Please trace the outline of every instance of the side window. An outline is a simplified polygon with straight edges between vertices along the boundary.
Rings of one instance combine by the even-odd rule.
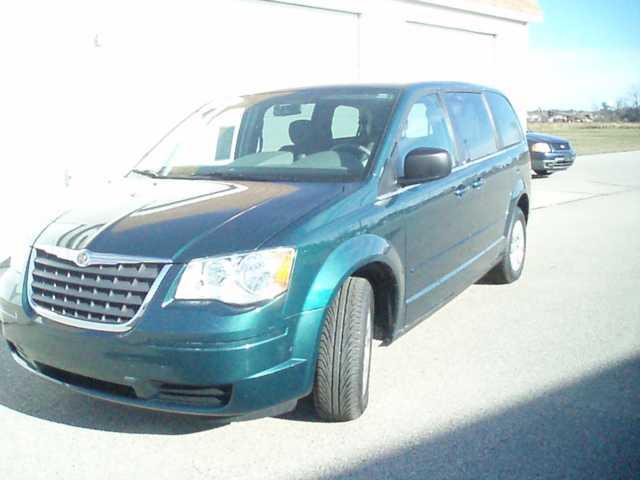
[[[270,107],[264,114],[262,135],[262,151],[267,152],[272,152],[280,150],[283,146],[287,146],[293,143],[288,133],[290,124],[298,120],[311,120],[315,104],[303,104],[301,105],[275,105]]]
[[[491,109],[498,133],[503,147],[507,147],[518,143],[524,139],[518,118],[511,105],[505,97],[499,94],[488,91],[485,95]]]
[[[220,127],[218,135],[215,156],[215,161],[227,160],[231,158],[232,145],[233,145],[235,127]]]
[[[403,130],[402,138],[412,139],[429,136],[431,128],[429,120],[427,116],[427,103],[422,101],[413,105],[407,117],[407,120]]]
[[[425,147],[439,148],[447,150],[450,154],[455,164],[456,155],[454,145],[450,135],[445,113],[438,99],[437,95],[433,94],[424,97],[417,101],[412,107],[405,121],[398,150],[399,153],[402,158],[412,150],[416,148]]]
[[[444,94],[445,101],[455,132],[461,154],[465,163],[495,152],[497,148],[493,126],[482,95],[478,93],[457,93],[448,93]]]
[[[333,139],[353,138],[357,136],[360,123],[360,113],[358,109],[352,106],[340,105],[335,108],[332,119],[331,130]]]

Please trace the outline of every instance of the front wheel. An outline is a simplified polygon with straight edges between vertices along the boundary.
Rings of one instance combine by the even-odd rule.
[[[520,208],[516,208],[511,222],[507,239],[507,248],[503,257],[499,264],[491,270],[486,277],[494,283],[505,284],[515,282],[521,275],[523,270],[526,253],[527,240],[526,233],[526,220],[524,214]]]
[[[544,177],[548,176],[552,174],[552,171],[548,170],[534,170],[535,174],[539,176]]]
[[[373,290],[369,282],[362,278],[351,277],[345,283],[328,308],[321,335],[313,394],[314,402],[318,415],[326,421],[339,422],[353,420],[361,416],[368,405],[374,307],[374,299]]]

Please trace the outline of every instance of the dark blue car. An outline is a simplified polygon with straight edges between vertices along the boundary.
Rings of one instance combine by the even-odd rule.
[[[530,152],[531,162],[532,168],[537,175],[546,176],[556,171],[565,170],[573,164],[576,158],[576,154],[569,141],[563,138],[551,135],[533,132],[527,132],[527,140]]]

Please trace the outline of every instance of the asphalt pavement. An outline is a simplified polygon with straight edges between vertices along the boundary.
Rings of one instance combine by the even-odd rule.
[[[385,479],[540,478],[603,479],[640,478],[640,152],[579,157],[573,169],[533,180],[533,210],[530,217],[528,255],[522,280],[510,286],[475,285],[391,346],[374,348],[370,406],[363,418],[348,424],[319,423],[308,403],[286,416],[226,424],[209,420],[152,413],[85,398],[27,373],[13,363],[5,346],[0,346],[0,479],[122,479],[339,478]]]

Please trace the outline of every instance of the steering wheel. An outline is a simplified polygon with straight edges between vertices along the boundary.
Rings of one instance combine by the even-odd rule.
[[[339,156],[341,165],[349,171],[360,173],[365,167],[365,162],[371,155],[371,151],[362,145],[354,144],[341,144],[333,147],[329,150],[336,152]],[[342,155],[343,152],[348,155]]]
[[[370,158],[371,154],[371,151],[365,147],[361,145],[357,144],[340,144],[331,148],[331,150],[336,152],[343,151],[354,153],[358,157],[365,155]]]

